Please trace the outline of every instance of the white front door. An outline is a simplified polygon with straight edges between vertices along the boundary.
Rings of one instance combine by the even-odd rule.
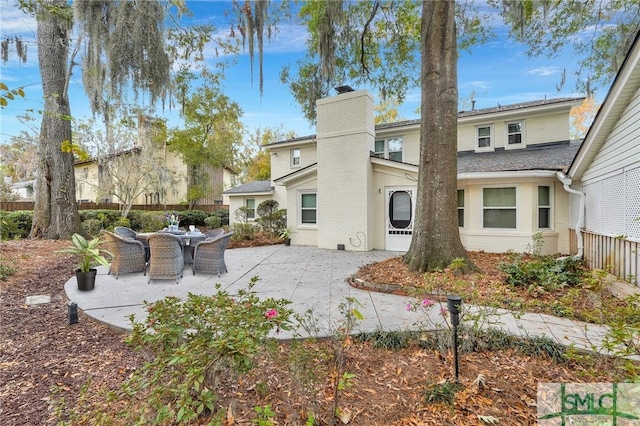
[[[386,225],[385,234],[385,249],[393,251],[408,251],[410,244],[414,225],[415,205],[415,199],[416,187],[389,187],[385,188],[386,194],[386,206],[385,221]]]

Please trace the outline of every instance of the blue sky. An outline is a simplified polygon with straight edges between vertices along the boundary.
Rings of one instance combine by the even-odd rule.
[[[502,35],[483,46],[474,48],[473,53],[461,52],[458,69],[460,98],[468,98],[474,91],[477,108],[481,108],[542,99],[546,97],[583,96],[575,91],[574,71],[576,67],[576,57],[570,52],[564,52],[555,59],[550,60],[545,57],[529,59],[524,47],[507,38],[502,30]],[[292,64],[305,53],[305,29],[297,24],[280,24],[278,35],[265,45],[265,63],[264,92],[261,97],[258,89],[257,64],[253,83],[251,83],[248,52],[242,53],[236,66],[228,69],[224,85],[226,94],[241,106],[244,113],[242,120],[249,131],[258,127],[283,127],[288,130],[293,130],[300,136],[314,134],[316,130],[304,118],[298,106],[286,87],[279,80],[279,72],[285,64]],[[10,102],[8,107],[0,110],[0,143],[10,142],[11,136],[17,136],[24,127],[15,118],[30,109],[41,110],[43,106],[35,41],[28,48],[28,63],[22,64],[13,56],[6,65],[1,65],[0,80],[11,88],[24,86],[26,97]],[[0,33],[2,38],[20,35],[27,40],[35,40],[36,21],[13,6],[15,0],[0,0]],[[194,21],[216,24],[221,31],[227,28],[223,12],[231,6],[228,2],[199,2],[187,2],[195,13]],[[70,87],[71,114],[76,118],[90,117],[87,99],[82,90],[80,72],[76,67]],[[418,118],[415,112],[420,102],[419,89],[414,89],[409,93],[404,104],[400,108],[400,115],[407,119]],[[156,115],[170,117],[170,125],[177,125],[179,121],[175,113],[157,111]],[[566,69],[567,80],[561,92],[556,90],[563,69]],[[597,98],[602,100],[608,88],[599,88]]]

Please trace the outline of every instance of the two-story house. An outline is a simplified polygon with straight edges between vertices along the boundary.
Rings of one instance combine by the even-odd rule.
[[[116,193],[138,205],[161,205],[186,203],[188,190],[192,187],[193,172],[179,154],[171,151],[166,143],[153,142],[154,120],[147,117],[139,117],[138,130],[138,139],[134,148],[117,152],[108,156],[75,162],[76,196],[77,201],[108,202],[123,202]],[[208,189],[199,200],[200,205],[228,205],[228,200],[223,191],[234,186],[237,173],[232,167],[210,165],[198,170],[198,184]],[[104,192],[109,186],[113,190]],[[110,176],[109,171],[115,176]]]
[[[271,181],[254,182],[227,190],[232,221],[234,211],[243,206],[254,209],[264,200],[274,199],[287,210],[288,226],[293,229],[292,244],[317,246],[322,248],[364,251],[375,249],[406,251],[410,243],[414,224],[420,136],[419,120],[374,126],[374,98],[366,91],[352,91],[317,101],[317,134],[268,144],[271,155]],[[570,141],[570,110],[581,103],[582,98],[559,98],[460,112],[458,120],[458,212],[461,239],[467,249],[494,252],[525,251],[537,232],[543,236],[545,253],[569,253],[569,195],[557,174],[569,166],[580,145],[579,141]]]

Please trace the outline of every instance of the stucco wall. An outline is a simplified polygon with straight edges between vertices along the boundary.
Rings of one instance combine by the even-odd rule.
[[[287,144],[280,146],[273,146],[270,148],[271,160],[271,178],[274,180],[280,178],[317,162],[317,153],[315,141],[311,140],[305,140],[304,142]],[[300,149],[300,165],[296,166],[291,163],[291,149]]]
[[[570,134],[567,116],[570,109],[566,108],[560,111],[540,115],[536,115],[530,112],[526,114],[513,114],[506,117],[495,118],[485,117],[478,119],[459,119],[458,124],[458,151],[476,151],[477,137],[477,127],[491,125],[492,129],[491,139],[493,149],[507,147],[507,125],[516,121],[522,121],[524,125],[524,142],[520,147],[530,146],[536,144],[569,140]]]

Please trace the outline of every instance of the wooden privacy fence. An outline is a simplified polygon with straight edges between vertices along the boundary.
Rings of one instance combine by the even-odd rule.
[[[179,204],[181,205],[133,205],[131,210],[162,211],[184,211],[188,209],[186,205]],[[119,203],[106,203],[84,202],[77,203],[79,210],[105,209],[108,210],[121,210]],[[33,210],[34,203],[22,201],[20,202],[0,202],[0,211],[6,211]],[[228,209],[228,205],[203,205],[197,206],[193,209],[204,211],[208,213],[222,209]]]
[[[613,237],[588,231],[582,231],[584,250],[584,259],[587,265],[591,269],[600,269],[605,270],[614,275],[637,286],[639,285],[638,276],[640,273],[640,242],[627,239],[623,237]],[[574,231],[570,229],[570,241],[571,253],[577,253],[577,238]]]

